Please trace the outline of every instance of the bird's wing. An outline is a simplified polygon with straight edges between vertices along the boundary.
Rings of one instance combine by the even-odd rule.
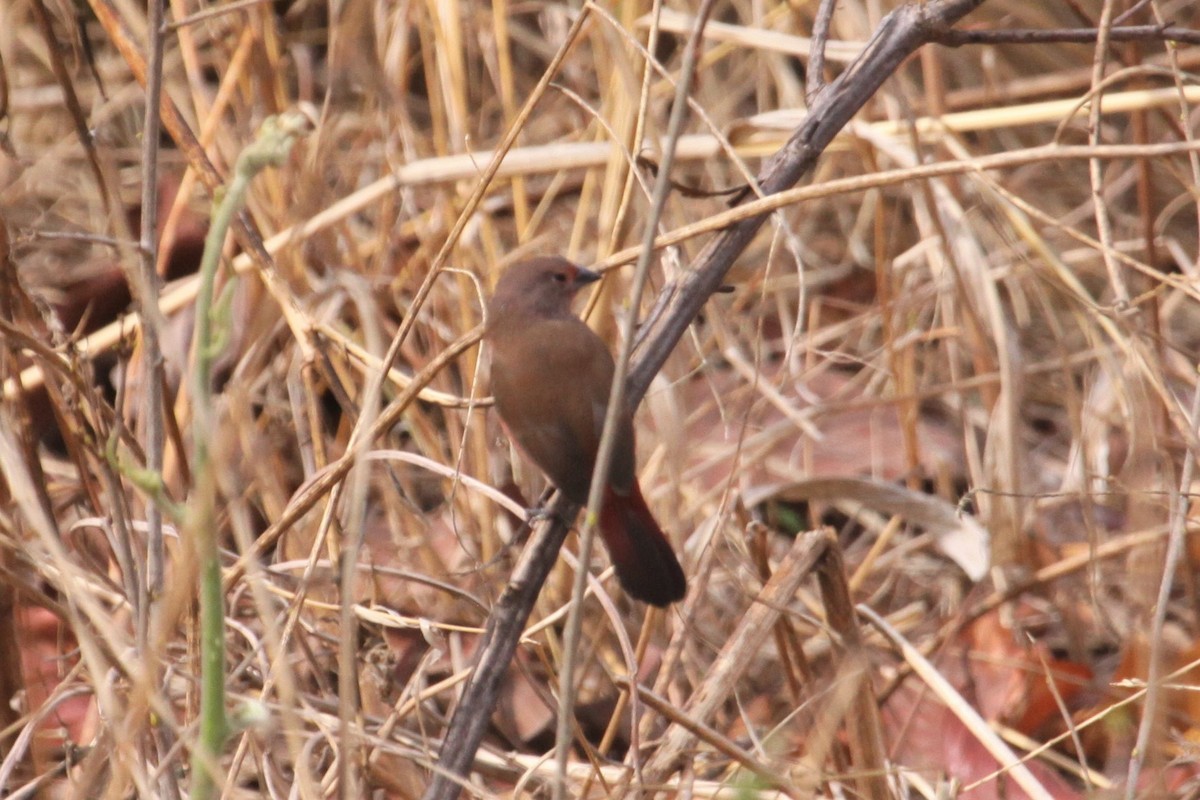
[[[531,320],[526,325],[506,327],[495,336],[492,369],[492,389],[500,415],[512,441],[561,490],[576,503],[586,501],[596,449],[597,434],[592,423],[590,365],[595,353],[588,340],[595,335],[578,319],[566,320]]]
[[[589,362],[592,366],[585,381],[590,405],[592,453],[598,452],[609,401],[615,369],[612,358],[603,340],[593,334],[592,338],[595,349]],[[631,414],[627,410],[617,418],[616,440],[609,475],[609,482],[618,493],[625,494],[636,479],[635,450],[635,440]]]

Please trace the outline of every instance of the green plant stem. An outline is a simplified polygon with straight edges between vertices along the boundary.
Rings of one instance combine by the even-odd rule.
[[[196,300],[194,337],[195,359],[193,374],[193,458],[196,483],[186,526],[200,566],[200,623],[201,685],[199,738],[193,751],[191,797],[197,800],[211,800],[217,789],[217,760],[231,729],[225,706],[225,682],[224,609],[221,571],[215,522],[216,482],[209,461],[209,445],[215,432],[211,385],[213,366],[227,338],[228,326],[221,309],[226,304],[213,302],[222,245],[235,215],[244,207],[246,193],[254,176],[268,166],[278,166],[286,158],[296,138],[308,127],[307,119],[296,112],[269,118],[261,126],[257,139],[240,154],[232,180],[217,204],[206,239],[200,267],[200,283]]]

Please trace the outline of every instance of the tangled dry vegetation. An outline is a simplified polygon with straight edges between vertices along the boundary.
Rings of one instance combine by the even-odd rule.
[[[262,719],[228,739],[218,769],[227,797],[419,797],[490,613],[524,541],[518,518],[541,490],[540,476],[514,456],[487,409],[486,353],[473,346],[452,358],[450,348],[481,321],[483,299],[504,266],[528,254],[562,253],[584,264],[629,264],[644,225],[685,42],[694,20],[687,3],[664,11],[652,31],[649,2],[586,7],[587,19],[557,3],[230,2],[226,7],[171,0],[163,66],[163,90],[179,118],[164,117],[156,194],[146,195],[143,4],[13,0],[0,5],[0,786],[12,797],[179,797],[190,792],[188,754],[198,737],[197,563],[184,521],[198,477],[190,426],[194,279],[217,177],[225,175],[266,116],[306,106],[315,124],[282,166],[256,179],[244,216],[265,240],[268,259],[245,232],[226,242],[221,282],[233,286],[216,367],[216,433],[208,441],[224,570],[231,709],[257,700]],[[864,107],[736,263],[650,388],[639,414],[641,485],[690,576],[686,601],[662,614],[624,598],[604,573],[587,599],[575,676],[575,748],[567,768],[569,796],[634,796],[660,786],[670,796],[1070,797],[1110,791],[1142,796],[1196,795],[1200,598],[1191,499],[1200,452],[1197,45],[1159,35],[1079,43],[987,40],[989,33],[1196,22],[1195,3],[991,0],[958,28],[981,40],[921,48]],[[719,2],[701,49],[645,308],[627,304],[631,269],[613,269],[590,302],[590,322],[615,344],[619,320],[647,313],[727,218],[730,195],[804,118],[808,42],[819,3]],[[561,636],[575,568],[573,536],[530,616],[466,791],[483,797],[545,793],[552,777]],[[842,0],[833,12],[825,73],[836,76],[859,52],[891,4]],[[145,195],[158,212],[160,287],[137,286]],[[495,147],[531,103],[517,138],[478,207],[467,203]],[[406,326],[381,397],[367,390],[389,345]],[[352,581],[338,581],[339,559],[362,543]],[[148,365],[162,348],[161,404]],[[355,459],[350,437],[380,432]],[[422,371],[433,375],[414,400],[405,393]]]

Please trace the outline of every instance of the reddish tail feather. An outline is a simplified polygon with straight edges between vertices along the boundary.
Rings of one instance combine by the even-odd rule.
[[[600,516],[599,530],[614,564],[619,582],[630,596],[656,606],[664,607],[683,598],[686,590],[686,578],[669,542],[649,510],[636,482],[628,494],[618,494],[610,485],[607,489]]]

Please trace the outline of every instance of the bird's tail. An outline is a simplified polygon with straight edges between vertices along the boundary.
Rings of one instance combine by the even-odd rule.
[[[686,578],[669,542],[648,508],[638,486],[635,481],[628,494],[620,494],[609,485],[607,489],[600,516],[599,529],[614,564],[618,579],[624,589],[630,596],[656,606],[664,607],[683,598],[686,590]]]

